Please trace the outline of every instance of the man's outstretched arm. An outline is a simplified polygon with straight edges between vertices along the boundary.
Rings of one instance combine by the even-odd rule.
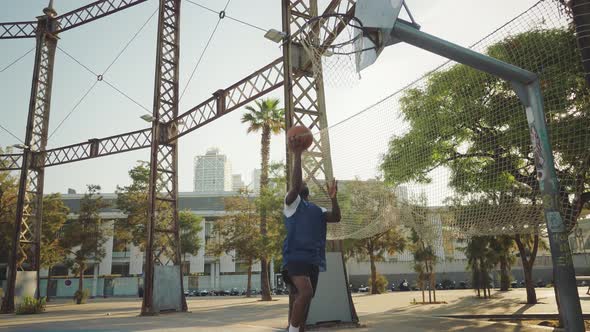
[[[303,188],[302,171],[301,162],[301,158],[302,152],[300,139],[296,137],[290,137],[289,140],[289,147],[293,154],[293,167],[291,175],[291,187],[285,199],[285,204],[288,205],[292,204],[296,199]]]
[[[331,184],[327,184],[327,191],[332,203],[332,207],[331,211],[326,211],[326,221],[329,223],[336,223],[341,221],[341,213],[340,208],[338,203],[337,194],[338,189],[337,184],[337,180],[333,179]]]

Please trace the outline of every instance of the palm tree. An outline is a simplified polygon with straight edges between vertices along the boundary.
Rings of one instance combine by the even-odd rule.
[[[241,122],[248,124],[247,133],[254,133],[261,132],[261,165],[260,188],[260,197],[266,193],[268,185],[270,141],[272,134],[279,134],[285,127],[285,120],[284,109],[278,108],[280,100],[276,98],[268,98],[255,101],[256,108],[250,105],[245,107],[249,112],[242,116]],[[269,270],[268,257],[261,257],[261,293],[263,302],[272,300],[270,292],[269,277]],[[263,241],[267,241],[267,211],[263,206],[261,209],[260,230]]]
[[[507,291],[510,287],[510,271],[516,260],[514,253],[515,247],[514,237],[507,235],[498,235],[500,236],[495,236],[490,239],[490,246],[495,254],[498,262],[500,266],[500,291]]]
[[[488,298],[491,295],[489,290],[490,282],[489,273],[495,264],[495,259],[493,251],[489,248],[490,237],[486,236],[476,236],[467,241],[467,245],[464,249],[467,259],[468,267],[472,272],[472,281],[473,289],[475,289],[479,298],[481,294],[482,289],[484,298]]]

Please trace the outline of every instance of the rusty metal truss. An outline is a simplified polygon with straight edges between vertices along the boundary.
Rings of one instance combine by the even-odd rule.
[[[178,92],[178,76],[180,52],[180,0],[160,0],[158,27],[158,37],[156,67],[156,80],[154,90],[154,104],[152,128],[149,192],[148,196],[149,202],[146,253],[145,289],[142,305],[142,314],[147,315],[157,314],[162,309],[157,301],[158,297],[154,296],[155,290],[162,291],[166,290],[166,285],[155,284],[155,265],[177,266],[178,282],[180,286],[180,293],[174,295],[181,301],[174,306],[187,311],[187,306],[183,288],[183,278],[181,270],[180,233],[178,221],[178,167],[177,156],[178,152],[177,141],[169,139],[173,132],[163,123],[170,122],[177,118],[179,97]]]
[[[37,271],[37,290],[39,286],[40,252],[44,173],[44,168],[39,156],[46,148],[50,108],[50,104],[54,61],[57,42],[57,37],[52,29],[55,25],[53,16],[48,15],[38,17],[35,62],[30,99],[24,150],[21,160],[19,187],[17,199],[16,219],[12,242],[7,279],[8,287],[2,306],[2,312],[14,312],[14,296],[17,270]]]
[[[37,21],[26,21],[24,22],[12,22],[0,23],[0,39],[28,38],[34,38],[36,35],[37,25]]]
[[[314,133],[321,132],[319,136],[315,134],[313,143],[304,156],[303,170],[304,176],[309,182],[315,184],[320,190],[318,199],[326,205],[327,195],[324,189],[324,180],[333,178],[330,150],[329,135],[324,129],[328,129],[323,81],[309,71],[310,65],[301,62],[297,68],[291,61],[295,52],[301,52],[301,39],[310,37],[302,35],[302,27],[313,17],[318,16],[318,7],[317,0],[284,0],[283,19],[283,31],[292,37],[284,47],[286,124],[288,128],[299,125],[306,126]],[[336,13],[351,14],[355,4],[353,0],[334,0],[329,3],[323,14]],[[337,25],[331,26],[324,25],[315,30],[318,34],[320,30],[330,31],[329,36],[343,28]],[[287,152],[287,161],[290,166],[290,156]],[[289,169],[287,175],[291,175]]]
[[[20,170],[22,166],[22,161],[23,155],[21,154],[3,154],[5,155],[0,155],[0,166],[2,170],[9,170],[7,171],[16,170]]]
[[[57,17],[57,21],[59,22],[58,32],[65,31],[117,12],[147,1],[148,0],[100,0],[64,14]]]
[[[122,10],[146,1],[148,0],[99,0],[54,18],[58,25],[53,32],[57,33],[71,29]],[[23,22],[16,22],[0,23],[0,39],[31,38],[36,38],[37,21],[25,21]]]
[[[231,86],[226,89],[219,90],[214,93],[212,97],[202,103],[179,116],[176,121],[169,124],[169,129],[176,125],[178,130],[168,129],[177,134],[171,135],[171,139],[177,139],[218,118],[251,102],[258,98],[283,85],[283,62],[281,57],[272,62]]]
[[[296,59],[305,59],[302,55],[301,39],[306,38],[317,38],[320,33],[326,33],[330,35],[338,34],[344,26],[337,25],[328,26],[324,24],[313,29],[314,36],[304,35],[301,28],[312,18],[318,16],[318,0],[283,0],[283,31],[292,38],[283,46],[283,51],[285,86],[285,105],[286,129],[299,125],[308,127],[313,133],[321,133],[314,136],[313,143],[303,155],[302,166],[303,175],[308,183],[317,186],[313,200],[325,206],[331,206],[324,184],[326,180],[333,178],[325,99],[322,75],[314,75],[311,69],[310,61],[291,61]],[[328,5],[323,14],[342,13],[351,15],[356,2],[352,0],[333,0]],[[287,185],[291,183],[292,166],[291,155],[286,147],[287,173]],[[358,322],[349,290],[348,291],[349,308],[353,322]],[[330,240],[329,247],[340,252],[341,245]],[[289,319],[294,298],[289,297]],[[334,40],[326,40],[327,44]],[[346,271],[344,277],[346,281]]]
[[[283,58],[279,58],[225,89],[219,90],[210,98],[180,115],[175,119],[165,124],[167,132],[172,133],[168,140],[175,140],[205,125],[222,116],[243,106],[283,85]],[[45,150],[44,166],[48,167],[140,149],[151,147],[151,127],[135,131],[103,138],[91,139],[85,142]],[[0,170],[18,170],[22,161],[22,154],[6,154],[0,156]]]

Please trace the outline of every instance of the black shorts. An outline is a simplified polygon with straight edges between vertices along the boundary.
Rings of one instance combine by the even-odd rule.
[[[319,277],[319,268],[317,265],[301,262],[289,262],[285,268],[282,272],[283,279],[286,284],[291,286],[293,286],[289,288],[296,290],[295,285],[291,281],[291,276],[305,276],[309,277],[312,285],[314,296],[316,291]]]

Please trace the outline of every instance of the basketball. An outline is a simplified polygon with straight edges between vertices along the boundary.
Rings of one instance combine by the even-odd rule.
[[[292,126],[287,132],[287,137],[290,141],[293,138],[297,138],[303,149],[306,149],[310,147],[313,141],[313,137],[311,132],[307,127],[303,126]]]

